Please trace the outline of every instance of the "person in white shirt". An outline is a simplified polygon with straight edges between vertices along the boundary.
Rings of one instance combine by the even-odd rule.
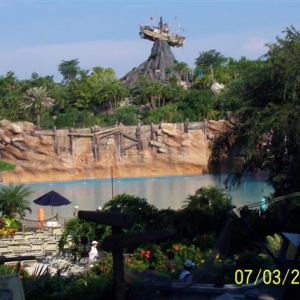
[[[186,260],[184,263],[183,267],[184,269],[181,273],[179,277],[179,281],[180,280],[187,282],[191,282],[193,279],[191,272],[192,269],[195,264],[195,263],[190,260]]]
[[[92,241],[92,244],[91,249],[89,253],[89,262],[94,262],[98,260],[99,260],[99,254],[97,248],[98,242],[96,241]]]

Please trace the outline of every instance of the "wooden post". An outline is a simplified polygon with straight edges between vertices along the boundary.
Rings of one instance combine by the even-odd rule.
[[[119,132],[120,149],[120,157],[123,157],[125,155],[125,151],[123,146],[125,145],[123,145],[124,141],[123,136],[121,132]]]
[[[99,161],[98,154],[98,150],[97,139],[95,133],[94,134],[92,137],[92,143],[93,155],[96,162]]]
[[[188,133],[188,119],[186,119],[186,121],[184,123],[184,132],[187,133]]]
[[[119,160],[121,156],[120,151],[121,153],[120,146],[120,137],[121,133],[119,131],[114,134],[115,140],[115,159],[118,160]]]
[[[154,140],[154,126],[152,121],[151,124],[151,128],[150,126],[151,132],[150,139],[153,140]]]
[[[73,156],[74,148],[74,144],[73,146],[74,140],[74,138],[72,134],[70,136],[70,146],[69,150],[72,157]],[[69,132],[72,133],[72,128],[70,128]]]
[[[138,151],[142,150],[142,146],[141,135],[141,123],[138,123],[138,125],[136,131],[137,145],[137,149]]]
[[[113,281],[114,299],[117,300],[124,300],[125,298],[125,288],[124,267],[123,248],[117,248],[119,249],[112,250],[113,264],[113,273],[114,271]],[[114,226],[112,226],[112,234],[115,235],[122,234],[122,229]]]
[[[97,156],[98,160],[96,161],[100,161],[101,159],[100,153],[100,149],[99,145],[98,138],[95,133],[95,142],[97,149],[96,148],[97,152]]]
[[[55,125],[53,129],[54,137],[53,135],[54,141],[54,150],[57,155],[58,153],[58,143],[57,132],[56,127]]]

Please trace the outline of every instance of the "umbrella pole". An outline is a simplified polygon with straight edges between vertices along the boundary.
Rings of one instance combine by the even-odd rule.
[[[51,206],[51,218],[53,215],[53,206]]]

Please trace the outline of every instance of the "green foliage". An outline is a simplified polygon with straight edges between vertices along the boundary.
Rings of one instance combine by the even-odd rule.
[[[15,229],[16,231],[22,228],[22,225],[20,221],[15,219],[16,218],[9,217],[11,216],[5,216],[5,215],[1,218],[4,224],[4,230]]]
[[[27,80],[23,80],[20,85],[20,91],[23,93],[32,88],[37,87],[44,87],[47,89],[45,90],[51,91],[53,92],[58,86],[54,81],[54,76],[40,76],[35,72],[31,74],[31,78]]]
[[[300,210],[300,201],[299,197],[295,197],[287,200],[288,201],[270,204],[265,212],[264,212],[262,220],[265,220],[263,225],[265,228],[269,228],[269,231],[263,231],[263,236],[272,235],[276,233],[281,231],[290,232],[298,232],[300,227],[300,222],[299,218]]]
[[[147,124],[153,123],[157,125],[160,121],[174,123],[178,122],[182,122],[185,120],[184,117],[184,113],[178,109],[178,104],[174,103],[171,103],[164,106],[153,111],[147,111],[143,114],[142,114],[144,122]]]
[[[100,124],[99,123],[99,121],[98,117],[94,116],[90,111],[84,110],[79,110],[75,108],[69,108],[71,109],[67,109],[64,113],[60,113],[56,114],[55,118],[54,123],[57,128],[62,128],[79,127],[89,127]]]
[[[197,67],[197,69],[201,69],[204,73],[204,75],[209,72],[211,67],[214,69],[223,66],[228,62],[228,58],[224,57],[221,53],[215,50],[211,50],[207,51],[204,51],[199,54],[198,58],[196,58],[195,63]]]
[[[19,109],[22,97],[22,93],[20,90],[20,83],[17,79],[15,75],[12,71],[8,71],[6,76],[0,76],[0,112],[1,118],[5,118],[13,121],[17,121],[24,116],[23,112]]]
[[[278,37],[276,42],[268,45],[269,49],[264,61],[249,69],[249,73],[240,79],[239,84],[228,87],[228,95],[234,95],[234,107],[237,107],[232,116],[236,121],[235,128],[229,128],[214,141],[209,164],[212,171],[216,168],[220,160],[234,150],[235,155],[242,158],[241,164],[232,167],[230,181],[234,184],[238,184],[244,174],[259,169],[266,170],[268,174],[268,183],[275,189],[274,196],[280,196],[299,191],[299,178],[297,171],[300,166],[300,128],[298,120],[300,113],[299,93],[300,63],[298,54],[300,47],[299,32],[292,27],[285,29],[283,38]]]
[[[178,271],[182,270],[183,265],[186,260],[192,260],[198,268],[200,268],[212,251],[209,249],[202,250],[194,245],[188,245],[179,243],[174,245],[173,245],[171,249],[175,254],[176,264],[177,262]]]
[[[210,249],[214,247],[216,240],[216,233],[214,232],[208,232],[210,233],[205,233],[196,235],[193,240],[193,244],[203,250]]]
[[[83,299],[92,300],[101,297],[104,299],[112,299],[113,295],[112,284],[112,277],[111,273],[107,273],[95,274],[95,272],[87,270],[84,274],[68,277],[64,277],[59,274],[51,275],[48,269],[44,271],[37,269],[30,278],[22,280],[25,297],[29,300],[47,300],[58,299],[62,300],[73,299],[78,300]]]
[[[182,208],[195,209],[200,209],[212,213],[222,211],[227,211],[232,208],[232,201],[231,203],[232,198],[229,194],[222,189],[215,186],[208,186],[200,188],[196,191],[194,195],[189,195],[186,201],[183,202],[187,203]]]
[[[118,123],[122,123],[124,125],[128,125],[126,126],[132,125],[136,125],[139,123],[139,119],[137,114],[137,110],[135,106],[131,105],[126,105],[128,106],[121,107],[117,109],[116,108],[115,114],[112,116],[111,121],[112,119],[112,124]]]
[[[175,72],[176,75],[179,81],[184,80],[182,81],[187,81],[190,70],[188,66],[185,62],[175,62],[175,64],[170,68],[169,73]]]
[[[0,276],[7,275],[19,274],[18,275],[21,280],[24,280],[29,278],[29,274],[28,274],[27,270],[24,269],[20,262],[16,262],[16,265],[0,265]]]
[[[0,161],[0,172],[4,171],[8,171],[13,170],[16,168],[16,164],[15,166],[14,164],[3,161]]]
[[[105,210],[112,211],[117,210],[131,214],[135,222],[133,227],[129,232],[138,232],[144,230],[152,230],[161,228],[160,223],[160,217],[159,210],[153,205],[149,204],[145,198],[142,198],[131,195],[125,194],[119,194],[109,201],[104,204],[103,209]]]
[[[13,218],[18,215],[22,217],[26,215],[25,211],[27,210],[31,213],[30,203],[27,199],[33,192],[31,188],[27,187],[23,184],[15,184],[11,183],[7,186],[2,186],[0,190],[0,210],[4,216],[9,216],[7,217]]]
[[[213,232],[217,234],[224,228],[228,217],[227,214],[232,209],[231,196],[218,187],[209,186],[198,189],[194,195],[189,195],[182,208],[184,209],[178,211],[174,220],[174,227],[177,231],[177,238],[181,241],[183,241],[189,244],[200,235]]]
[[[272,236],[266,236],[266,242],[270,250],[271,250],[275,257],[278,257],[280,248],[282,243],[282,239],[280,235],[279,234],[275,234]]]
[[[240,269],[242,270],[249,269],[253,270],[253,277],[251,278],[256,278],[257,274],[258,273],[260,269],[265,270],[273,270],[275,267],[273,260],[268,256],[266,254],[262,254],[261,251],[251,251],[245,250],[247,251],[239,252],[239,253],[236,258],[236,262],[235,267],[236,270]]]
[[[0,276],[7,275],[16,274],[18,272],[16,266],[12,266],[6,265],[2,264],[4,265],[0,265]]]
[[[80,69],[79,64],[79,60],[77,59],[74,59],[66,61],[64,59],[58,66],[58,70],[63,77],[63,81],[64,83],[68,83],[71,81],[69,80],[75,79],[78,74]]]
[[[29,89],[23,94],[24,100],[20,105],[21,109],[30,110],[30,114],[32,114],[35,118],[36,116],[37,125],[38,130],[40,127],[40,117],[43,107],[47,107],[48,108],[54,106],[55,100],[50,97],[50,92],[46,90],[48,89],[45,87],[34,87]]]
[[[43,111],[40,116],[41,124],[43,124],[43,128],[46,129],[53,129],[55,125],[55,122],[57,117],[52,115],[49,111]]]
[[[65,226],[65,230],[64,231],[59,242],[59,248],[61,252],[68,241],[68,237],[71,237],[71,241],[74,246],[78,245],[82,236],[86,236],[90,244],[92,240],[99,240],[99,241],[105,237],[101,237],[101,225],[99,225],[93,222],[87,221],[77,218],[73,218],[69,220],[68,220]]]
[[[187,96],[178,104],[178,109],[182,114],[184,119],[188,119],[191,121],[202,121],[205,119],[216,119],[218,113],[215,107],[214,99],[211,93],[207,90],[199,89],[201,90],[191,90]]]
[[[134,270],[145,270],[149,269],[154,270],[164,270],[165,268],[165,261],[166,257],[161,250],[160,246],[153,243],[148,243],[143,245],[136,249],[135,250],[130,257],[126,260],[127,266],[131,267]]]

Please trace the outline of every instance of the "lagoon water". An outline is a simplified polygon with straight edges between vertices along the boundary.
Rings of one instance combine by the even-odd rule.
[[[58,207],[53,207],[53,213],[68,218],[72,217],[74,212],[74,206],[78,205],[80,210],[95,210],[98,206],[102,206],[114,196],[125,193],[147,199],[148,203],[153,205],[160,209],[167,208],[180,209],[189,195],[193,195],[197,189],[210,185],[215,185],[224,189],[223,182],[227,175],[214,176],[207,174],[208,175],[190,176],[176,176],[164,177],[130,178],[98,179],[92,179],[72,181],[25,184],[35,192],[28,199],[33,200],[52,190],[56,191],[71,201],[70,205]],[[248,176],[243,184],[238,190],[225,190],[232,196],[233,204],[238,207],[246,204],[257,203],[262,196],[269,196],[273,189],[266,184],[264,174]],[[26,215],[26,219],[37,219],[37,209],[43,207],[46,219],[51,217],[51,207],[39,206],[32,202],[32,213]]]

